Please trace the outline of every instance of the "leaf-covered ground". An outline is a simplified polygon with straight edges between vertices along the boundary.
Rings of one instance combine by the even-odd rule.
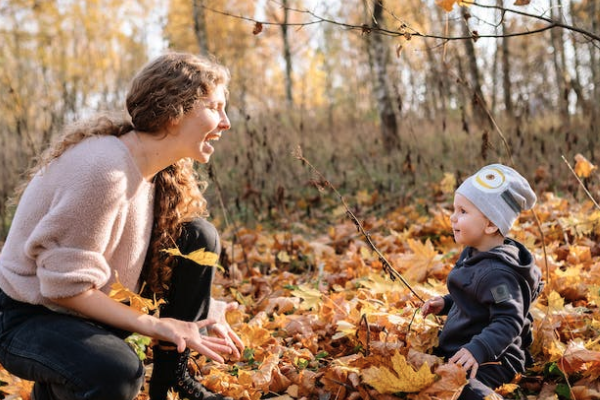
[[[228,319],[247,346],[242,359],[218,365],[197,356],[197,372],[202,372],[204,385],[238,399],[391,399],[404,398],[414,400],[451,399],[466,382],[465,372],[429,354],[435,343],[444,318],[430,316],[424,320],[419,311],[422,301],[445,292],[445,279],[462,249],[453,242],[449,222],[449,196],[440,192],[440,198],[427,201],[415,200],[412,205],[398,208],[378,218],[366,215],[366,210],[378,201],[375,194],[361,193],[347,202],[363,209],[359,215],[375,246],[408,282],[415,293],[399,281],[392,281],[383,269],[381,261],[345,213],[345,207],[335,207],[299,222],[290,222],[286,231],[275,231],[264,228],[224,231],[223,237],[230,277],[219,274],[213,297],[240,302],[238,310],[228,313]],[[535,324],[533,353],[537,363],[528,372],[497,391],[510,398],[587,400],[600,398],[600,247],[597,242],[600,235],[600,211],[588,200],[566,200],[545,193],[532,212],[524,213],[512,231],[512,236],[526,244],[534,254],[546,280],[545,290],[533,309]],[[11,398],[28,400],[30,384],[1,371],[0,380],[8,384],[1,388]],[[151,371],[151,349],[143,348]],[[137,400],[148,400],[142,391]]]

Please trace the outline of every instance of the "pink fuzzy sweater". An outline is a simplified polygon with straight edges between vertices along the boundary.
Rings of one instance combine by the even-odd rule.
[[[144,180],[126,146],[117,137],[105,136],[86,139],[66,151],[32,179],[22,196],[16,211],[8,237],[0,255],[0,288],[13,299],[55,308],[48,299],[74,296],[94,286],[108,294],[118,272],[119,282],[135,292],[138,288],[140,275],[149,242],[153,220],[154,185]]]

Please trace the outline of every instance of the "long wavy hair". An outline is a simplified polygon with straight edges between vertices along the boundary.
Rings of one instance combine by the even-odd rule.
[[[121,136],[133,130],[156,135],[163,135],[164,129],[168,124],[177,122],[192,109],[198,100],[211,94],[218,85],[228,85],[230,78],[229,71],[223,66],[213,60],[186,53],[171,52],[158,57],[145,65],[133,79],[126,100],[127,116],[116,117],[109,115],[102,115],[87,121],[74,124],[66,129],[62,136],[38,158],[35,166],[27,172],[28,180],[54,159],[59,157],[70,147],[89,137],[104,135]],[[199,180],[192,159],[182,159],[159,172],[154,178],[155,189],[154,224],[141,279],[146,282],[146,288],[158,297],[162,297],[168,288],[171,278],[174,259],[162,250],[174,247],[182,231],[182,224],[196,217],[207,215],[207,203],[202,193],[208,183]],[[18,197],[26,184],[25,182],[17,192]]]

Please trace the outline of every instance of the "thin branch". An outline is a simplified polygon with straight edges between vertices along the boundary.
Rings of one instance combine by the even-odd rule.
[[[530,35],[540,33],[555,28],[561,28],[579,33],[587,37],[592,40],[600,42],[600,35],[595,33],[542,16],[503,7],[487,5],[482,5],[475,2],[469,2],[470,5],[483,8],[493,8],[534,19],[541,20],[547,23],[548,25],[536,29],[503,34],[502,35],[492,34],[483,34],[460,36],[450,36],[434,34],[427,34],[419,32],[409,27],[407,24],[403,23],[398,30],[393,30],[370,26],[366,24],[359,25],[346,23],[321,16],[312,11],[292,8],[287,9],[297,13],[310,15],[314,19],[310,21],[291,23],[287,23],[288,26],[297,26],[301,27],[318,24],[326,23],[342,27],[349,30],[359,31],[363,34],[369,34],[373,33],[396,37],[405,37],[408,41],[414,36],[448,41],[455,40],[476,40],[482,38],[506,38]],[[261,20],[216,9],[208,6],[204,6],[205,9],[214,13],[262,25],[273,25],[278,26],[283,23],[265,20]]]
[[[575,26],[566,24],[541,15],[537,15],[514,9],[505,8],[495,5],[486,5],[480,4],[474,1],[465,0],[464,2],[473,6],[489,9],[496,9],[500,10],[504,12],[511,12],[511,13],[527,17],[529,18],[542,20],[546,22],[552,26],[550,27],[557,27],[576,32],[588,37],[593,40],[600,41],[600,37],[598,34],[579,28]]]
[[[350,209],[342,195],[338,191],[302,154],[301,148],[299,147],[293,154],[293,156],[308,166],[319,178],[319,183],[325,187],[329,187],[336,195],[346,210],[346,213],[356,226],[359,231],[364,237],[366,242],[377,255],[383,265],[384,271],[388,273],[392,281],[399,280],[405,285],[416,298],[422,302],[425,302],[415,291],[402,275],[393,267],[373,242],[369,233],[355,215]]]

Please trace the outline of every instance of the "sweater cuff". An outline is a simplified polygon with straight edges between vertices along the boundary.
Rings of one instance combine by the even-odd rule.
[[[38,269],[37,273],[40,281],[40,291],[42,295],[47,298],[63,298],[77,295],[87,290],[92,287],[100,288],[107,283],[111,275],[111,269],[102,255],[96,252],[84,251],[80,249],[60,248],[56,248],[39,256],[37,261],[38,265]]]

